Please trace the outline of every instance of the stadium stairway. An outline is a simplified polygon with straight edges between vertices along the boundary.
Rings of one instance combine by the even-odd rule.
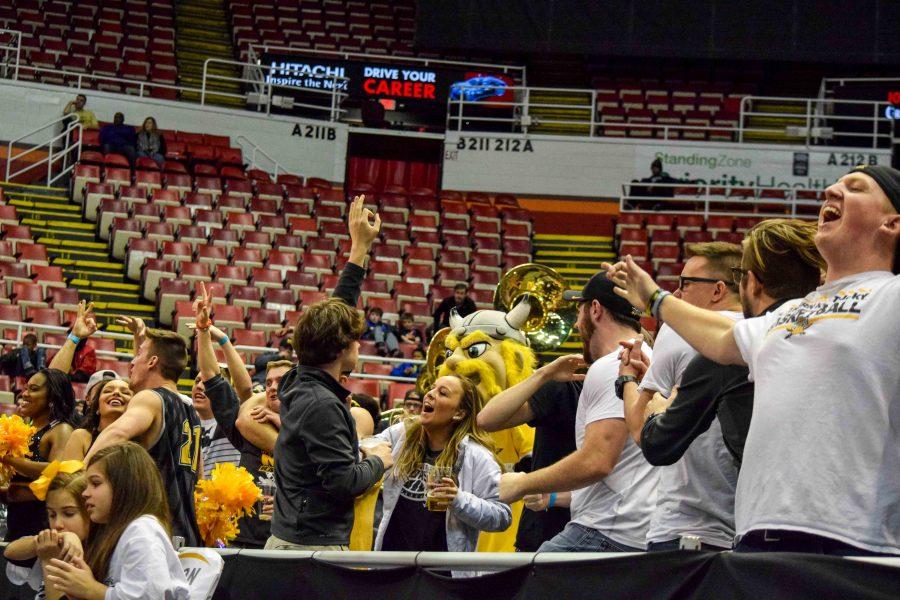
[[[97,237],[95,224],[83,220],[81,206],[70,201],[67,188],[19,184],[3,182],[2,186],[10,204],[16,207],[22,225],[29,225],[37,242],[46,246],[50,264],[61,267],[68,287],[78,289],[80,298],[95,302],[95,312],[102,330],[118,332],[127,332],[120,326],[115,324],[115,316],[123,314],[139,316],[150,326],[155,326],[155,306],[141,299],[138,284],[126,281],[124,263],[109,256],[108,245]],[[117,340],[117,347],[130,350],[131,343]]]
[[[595,236],[536,233],[533,242],[535,262],[553,268],[565,278],[570,288],[581,289],[591,276],[599,270],[601,263],[615,258],[612,236]],[[540,357],[542,362],[560,355],[581,352],[581,342],[577,332],[573,332],[564,344],[552,352],[542,353]]]
[[[230,27],[223,0],[180,0],[176,6],[176,52],[180,85],[196,88],[202,87],[204,63],[209,58],[235,61]],[[242,86],[239,82],[214,79],[207,83],[207,90],[221,91],[230,94],[242,94]],[[207,93],[207,101],[214,104],[243,108],[246,104],[244,99],[223,95]],[[227,77],[240,78],[241,74],[236,66],[212,63],[207,70],[209,74]],[[183,100],[200,101],[200,93],[185,91],[180,94]]]
[[[530,105],[529,112],[535,123],[528,130],[533,133],[537,133],[561,135],[590,135],[591,108],[591,94],[580,92],[552,91],[531,91],[529,98]],[[546,122],[549,121],[572,121],[572,123],[562,123]]]
[[[788,134],[787,127],[806,127],[806,120],[805,116],[807,108],[805,102],[793,102],[786,99],[760,102],[753,105],[752,114],[747,117],[746,127],[757,131],[744,131],[743,136],[745,141],[765,143],[781,143],[790,144],[805,143],[805,136],[793,136]]]

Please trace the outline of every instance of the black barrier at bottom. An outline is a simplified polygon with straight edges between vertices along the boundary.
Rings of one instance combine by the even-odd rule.
[[[633,599],[779,599],[814,598],[818,600],[840,599],[895,600],[900,596],[900,567],[893,564],[802,554],[746,554],[679,551],[585,561],[537,563],[468,579],[454,579],[446,572],[412,566],[364,569],[332,564],[310,558],[244,555],[239,553],[224,556],[225,568],[214,596],[214,600],[273,600],[285,598],[321,598],[327,600],[373,598],[474,598],[486,600],[500,598],[559,600],[572,598]],[[32,600],[36,594],[29,588],[12,586],[3,575],[0,582],[0,600]],[[5,570],[6,560],[0,560],[0,566]]]

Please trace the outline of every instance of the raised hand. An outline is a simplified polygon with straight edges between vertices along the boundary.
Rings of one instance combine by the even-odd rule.
[[[616,284],[614,291],[640,310],[645,311],[650,297],[658,287],[649,274],[639,267],[629,254],[625,259],[614,264],[608,263],[602,263],[602,267],[607,271],[607,277]]]
[[[203,331],[208,330],[212,323],[210,316],[211,311],[212,299],[211,295],[202,281],[201,283],[201,290],[193,303],[193,307],[196,318],[196,328]]]
[[[639,338],[633,342],[624,341],[619,343],[623,348],[620,358],[619,376],[634,376],[640,381],[648,369],[650,361],[642,351],[643,338]]]
[[[116,323],[125,327],[133,336],[142,337],[146,334],[146,326],[144,322],[141,318],[132,316],[121,315],[116,318]]]
[[[381,226],[381,220],[379,214],[374,214],[364,206],[365,195],[360,195],[355,197],[351,203],[349,211],[349,231],[352,244],[358,243],[362,245],[368,250],[380,232]],[[374,215],[374,224],[371,220]]]
[[[81,339],[89,337],[98,330],[96,318],[93,312],[93,303],[86,303],[83,299],[78,305],[76,320],[73,325],[72,330],[73,335]]]

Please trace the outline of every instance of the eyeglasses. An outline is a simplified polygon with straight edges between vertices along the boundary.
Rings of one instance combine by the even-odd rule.
[[[733,281],[735,285],[740,286],[744,277],[749,271],[745,269],[738,267],[731,267],[731,272]]]
[[[720,279],[709,278],[699,277],[691,277],[679,276],[679,284],[678,289],[683,290],[685,286],[683,285],[686,283],[717,283],[721,281]]]

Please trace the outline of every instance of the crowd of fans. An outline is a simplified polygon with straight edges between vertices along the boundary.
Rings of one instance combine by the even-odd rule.
[[[900,172],[883,166],[855,169],[827,189],[818,224],[782,219],[765,220],[749,232],[742,246],[711,243],[690,246],[677,293],[665,292],[629,258],[607,266],[566,298],[576,302],[584,355],[563,356],[490,399],[482,398],[475,381],[458,375],[439,377],[430,389],[408,393],[401,413],[381,416],[376,400],[351,394],[343,384],[358,364],[360,339],[371,338],[389,353],[398,341],[422,341],[405,314],[397,328],[384,326],[377,311],[356,311],[367,256],[378,233],[378,219],[356,198],[349,209],[350,254],[332,298],[310,305],[293,329],[291,344],[264,362],[264,392],[256,393],[242,358],[210,318],[211,299],[205,291],[195,300],[197,373],[191,399],[178,393],[176,382],[188,364],[189,347],[181,335],[148,328],[137,318],[119,320],[134,335],[136,352],[127,382],[112,372],[95,373],[88,382],[85,415],[78,416],[69,375],[80,345],[98,329],[91,307],[82,305],[67,341],[46,368],[31,342],[8,362],[29,378],[18,399],[18,412],[35,426],[30,458],[3,458],[16,473],[3,492],[10,516],[6,558],[49,597],[187,597],[170,536],[199,545],[193,493],[198,480],[224,461],[246,468],[264,493],[259,512],[241,520],[236,547],[314,550],[474,551],[481,532],[503,531],[513,520],[509,503],[524,498],[531,515],[520,523],[518,549],[550,551],[656,551],[689,547],[744,551],[799,551],[838,555],[900,555],[900,441],[896,428],[900,375],[896,367]],[[537,427],[531,471],[505,473],[487,433],[525,423]],[[642,314],[664,321],[656,339],[641,328]],[[437,310],[458,309],[467,310],[464,287]]]

